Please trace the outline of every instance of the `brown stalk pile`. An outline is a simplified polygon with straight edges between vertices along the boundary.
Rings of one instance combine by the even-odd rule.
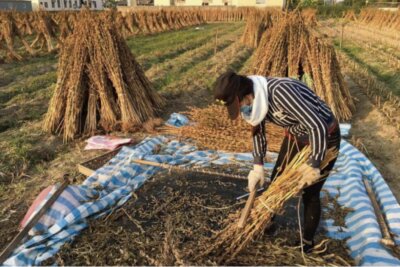
[[[33,32],[33,27],[32,22],[34,18],[33,17],[33,13],[24,12],[22,13],[14,12],[15,16],[18,23],[17,23],[20,30],[24,35],[32,35],[34,31]]]
[[[272,9],[266,8],[242,7],[181,7],[161,7],[163,8],[155,7],[142,7],[128,8],[120,9],[121,13],[126,14],[126,13],[143,14],[147,12],[154,12],[158,13],[165,12],[170,13],[175,16],[181,14],[196,14],[199,18],[201,20],[209,22],[224,21],[241,21],[245,20],[250,16],[258,12],[270,11]]]
[[[15,43],[17,36],[20,41],[24,46],[28,52],[33,56],[34,52],[30,47],[26,40],[24,38],[23,33],[19,29],[17,24],[15,12],[4,11],[6,12],[0,12],[0,49],[5,46],[6,53],[8,60],[22,60],[23,58],[16,50]]]
[[[317,17],[317,10],[312,8],[308,8],[301,11],[301,14],[306,24],[312,27],[317,26],[318,22]]]
[[[384,28],[396,30],[400,30],[400,11],[388,11],[377,9],[369,8],[365,8],[367,9],[362,9],[358,17],[358,21],[364,24],[365,24],[380,28]]]
[[[171,9],[145,9],[131,10],[120,14],[117,18],[117,23],[126,36],[138,34],[149,34],[172,30],[177,30],[185,27],[203,24],[206,22],[202,18],[199,13],[192,9]]]
[[[58,40],[57,33],[57,25],[53,19],[49,12],[42,11],[34,12],[35,19],[33,20],[33,24],[36,34],[36,39],[32,42],[31,47],[35,47],[39,43],[39,50],[44,50],[48,52],[52,52],[55,48],[52,40]]]
[[[198,260],[205,257],[210,257],[215,258],[217,264],[228,264],[244,249],[255,239],[261,234],[263,230],[269,226],[274,215],[280,213],[283,209],[286,202],[293,197],[299,194],[301,190],[297,187],[301,181],[303,173],[299,173],[296,169],[307,160],[311,154],[311,147],[306,147],[287,165],[284,171],[269,187],[261,196],[257,197],[246,224],[243,229],[238,228],[238,220],[240,216],[240,210],[230,217],[230,221],[224,229],[210,238],[210,244],[205,252],[196,257]],[[337,151],[330,149],[327,154],[321,166],[324,167],[336,156]]]
[[[315,91],[318,96],[326,102],[339,120],[347,120],[351,118],[352,112],[354,105],[352,98],[343,78],[336,54],[333,46],[323,39],[310,27],[305,22],[299,12],[293,12],[288,14],[269,30],[265,32],[256,53],[253,68],[258,75],[284,77],[290,77],[304,81],[309,87]]]
[[[145,75],[141,67],[137,62],[113,22],[115,13],[92,13],[88,11],[84,11],[79,14],[73,34],[69,35],[62,46],[59,60],[57,85],[44,121],[44,129],[49,132],[63,135],[65,141],[70,140],[81,134],[91,134],[100,128],[106,131],[121,129],[126,131],[134,129],[154,116],[156,110],[162,105],[162,100],[154,90]]]
[[[233,120],[235,121],[230,120],[224,106],[218,105],[211,105],[205,108],[191,108],[187,113],[190,120],[194,122],[194,124],[177,128],[170,126],[166,126],[163,130],[167,133],[176,135],[180,137],[193,139],[200,148],[205,148],[217,150],[221,150],[235,152],[251,152],[253,148],[251,133],[251,126],[241,119]],[[279,151],[284,135],[284,131],[282,128],[272,124],[267,124],[266,131],[268,146],[268,151]]]
[[[125,36],[139,34],[139,33],[146,34],[156,33],[169,30],[176,30],[184,27],[203,24],[207,22],[240,21],[253,17],[253,15],[266,14],[273,11],[270,9],[259,9],[243,7],[237,8],[224,8],[212,7],[208,8],[180,7],[164,7],[162,8],[135,8],[133,9],[129,8],[122,10],[121,15],[116,22],[123,31]]]
[[[19,12],[2,12],[0,23],[1,28],[0,33],[0,52],[7,54],[8,60],[21,60],[23,56],[20,52],[26,52],[32,54],[40,50],[46,53],[55,51],[73,31],[77,12],[58,12],[54,13],[43,11],[25,13]],[[176,30],[191,26],[203,24],[209,22],[242,21],[251,18],[255,15],[273,12],[269,9],[241,8],[220,8],[216,7],[204,8],[168,7],[170,8],[146,8],[124,9],[116,14],[113,21],[124,37],[140,34],[149,34],[158,33],[171,30]],[[29,35],[36,36],[30,46],[24,41],[21,41],[25,48],[20,47],[20,43],[15,43],[15,37],[23,38]],[[11,32],[15,32],[9,38]]]
[[[356,15],[354,11],[355,10],[348,10],[345,14],[343,18],[347,20],[353,21],[357,21],[358,20]]]
[[[209,22],[222,21],[241,21],[245,20],[258,11],[256,8],[248,7],[235,7],[221,8],[210,7],[206,8],[201,8],[199,9],[201,14],[205,21]],[[260,9],[261,11],[264,9]]]
[[[260,42],[261,38],[263,34],[268,28],[272,27],[273,22],[272,13],[270,12],[256,13],[255,12],[254,16],[250,16],[247,20],[245,29],[241,38],[241,42],[248,47],[253,48],[257,48]],[[275,15],[278,15],[279,11],[275,11]]]
[[[75,14],[77,13],[66,11],[62,11],[64,12],[57,12],[57,13],[53,15],[53,20],[56,24],[58,29],[57,31],[59,36],[58,38],[60,43],[62,43],[72,32],[75,19]]]
[[[0,50],[4,49],[9,60],[21,60],[26,52],[31,55],[37,54],[37,48],[46,52],[51,52],[55,50],[54,43],[57,42],[58,44],[70,34],[72,30],[71,26],[72,24],[73,13],[64,14],[64,12],[53,14],[49,12],[42,11],[26,13],[18,12],[12,11],[14,12],[0,12]],[[29,45],[25,38],[33,34],[35,38],[31,44]],[[15,41],[17,37],[21,40],[18,44]],[[1,43],[3,40],[5,43],[5,50]],[[19,47],[21,42],[24,47]],[[69,24],[64,23],[69,20]]]

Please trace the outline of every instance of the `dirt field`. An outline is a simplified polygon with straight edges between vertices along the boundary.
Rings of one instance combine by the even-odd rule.
[[[45,264],[74,265],[208,265],[216,261],[212,258],[204,259],[199,262],[194,262],[193,257],[202,251],[209,243],[208,239],[216,232],[222,229],[228,216],[242,207],[245,200],[236,201],[235,198],[245,193],[246,181],[223,178],[201,174],[165,172],[155,176],[135,193],[135,197],[120,209],[100,221],[92,221],[89,228],[74,242],[63,247],[62,251],[53,258],[48,260]],[[269,229],[251,246],[237,257],[230,265],[284,265],[305,264],[300,249],[296,247],[294,233],[298,236],[297,203],[294,199],[287,207],[285,214],[276,218],[273,226]],[[346,260],[338,263],[345,264],[354,262],[348,255],[342,242],[331,240],[321,246],[321,254],[315,253],[306,257],[306,262],[311,265],[337,263],[337,257],[328,256],[334,254]],[[326,242],[326,238],[320,231],[317,237],[317,242]],[[327,212],[324,216],[329,217],[335,213]],[[259,251],[266,251],[260,255]]]
[[[223,222],[229,213],[243,206],[233,199],[244,192],[245,183],[212,179],[203,176],[192,177],[180,174],[173,181],[166,175],[157,176],[139,190],[136,197],[121,209],[100,221],[93,221],[88,229],[71,244],[66,245],[59,254],[45,263],[65,265],[149,265],[195,264],[187,256],[196,251],[198,243],[206,244],[207,237],[223,226]],[[4,248],[18,231],[17,225],[34,199],[42,189],[61,180],[62,174],[69,173],[80,183],[85,177],[77,172],[76,164],[101,153],[84,151],[84,138],[64,145],[61,138],[43,133],[41,129],[42,119],[56,83],[57,56],[51,54],[16,63],[0,64],[0,188],[0,251]],[[228,69],[249,73],[252,51],[238,43],[245,24],[241,23],[217,23],[154,35],[129,38],[127,43],[158,91],[166,98],[168,103],[161,116],[166,119],[170,113],[182,111],[192,105],[201,107],[211,103],[210,87],[217,76]],[[400,141],[399,130],[382,109],[351,76],[350,69],[343,70],[356,102],[356,109],[352,122],[352,142],[364,152],[379,169],[399,201],[400,191],[398,168],[400,164]],[[348,26],[342,48],[339,47],[340,25],[333,20],[322,24],[318,30],[332,38],[338,51],[369,71],[370,75],[382,83],[396,95],[400,95],[400,51],[389,34],[375,38],[370,37],[379,33],[353,24]],[[278,226],[266,233],[250,247],[239,256],[235,265],[282,265],[305,264],[299,249],[294,247],[293,228],[298,232],[295,202],[289,205],[285,215],[278,218]],[[348,264],[353,264],[340,242],[330,241],[326,251],[308,258],[306,264],[338,263],[328,256],[333,253],[340,255]],[[145,131],[127,135],[138,141],[149,135]],[[208,259],[197,264],[212,264],[214,259]],[[325,240],[324,235],[320,231],[318,241]],[[123,136],[127,134],[117,132],[112,134]],[[256,251],[267,251],[264,255]],[[392,116],[398,116],[396,112]]]

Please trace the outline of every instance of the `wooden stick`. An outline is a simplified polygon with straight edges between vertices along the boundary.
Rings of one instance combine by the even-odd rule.
[[[0,255],[0,265],[2,265],[8,258],[17,247],[18,245],[22,240],[28,233],[36,224],[45,213],[52,205],[68,185],[69,184],[69,180],[65,175],[64,177],[64,181],[61,185],[48,200],[36,214],[31,218],[27,224],[14,238],[8,246],[4,249]]]
[[[249,215],[251,210],[253,206],[257,191],[258,190],[255,190],[251,191],[249,196],[246,202],[246,204],[243,210],[242,211],[238,224],[238,226],[241,230],[244,227]]]
[[[341,33],[340,44],[340,49],[342,49],[343,38],[344,32],[344,26],[346,25],[342,24],[341,27],[342,25],[341,29]]]
[[[381,241],[384,245],[389,246],[394,246],[395,244],[391,236],[389,228],[383,215],[375,196],[371,187],[371,186],[366,178],[362,179],[366,188],[368,194],[373,206],[382,234],[383,237]]]
[[[246,222],[249,215],[255,199],[257,192],[267,190],[269,185],[264,188],[261,188],[254,191],[239,197],[241,198],[244,196],[249,195],[249,197],[243,210],[242,211],[241,216],[239,220],[238,225],[239,228],[243,228]],[[321,178],[316,181],[315,181],[310,185],[306,187],[305,186],[302,190],[311,186],[318,182],[319,182],[327,178],[329,173],[324,173]]]

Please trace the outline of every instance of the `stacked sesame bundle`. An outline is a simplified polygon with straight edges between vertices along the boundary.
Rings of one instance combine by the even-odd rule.
[[[204,148],[236,152],[250,152],[253,150],[253,146],[251,134],[251,126],[241,119],[234,120],[230,120],[224,106],[218,105],[211,105],[205,108],[191,108],[187,114],[193,124],[177,128],[170,126],[165,127],[164,130],[167,133],[176,135],[180,137],[193,139],[200,148]],[[282,140],[284,136],[284,132],[282,128],[272,124],[267,124],[266,131],[268,146],[268,150],[273,151],[279,151]]]
[[[73,33],[66,38],[61,49],[58,70],[58,78],[56,88],[48,109],[44,124],[44,129],[49,132],[57,134],[63,134],[65,142],[83,134],[92,134],[99,129],[107,131],[116,130],[134,130],[143,123],[154,117],[156,111],[162,103],[160,96],[154,91],[149,81],[146,77],[141,67],[136,61],[125,41],[118,31],[114,22],[115,13],[104,13],[98,14],[83,10],[79,15]]]
[[[290,77],[304,81],[321,99],[325,101],[339,120],[347,120],[351,118],[352,112],[354,105],[349,90],[344,81],[334,48],[331,44],[319,36],[319,34],[309,26],[299,12],[286,13],[288,14],[277,23],[270,30],[265,32],[256,53],[253,68],[258,75],[284,77]]]

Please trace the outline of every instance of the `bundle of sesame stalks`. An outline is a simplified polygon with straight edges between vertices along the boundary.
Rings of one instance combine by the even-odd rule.
[[[45,50],[43,51],[51,52],[56,49],[53,44],[53,40],[58,40],[57,33],[57,25],[53,19],[50,12],[43,11],[39,11],[34,13],[35,18],[33,21],[33,26],[36,33],[36,39],[32,42],[31,47],[35,47],[38,46],[40,50]]]
[[[317,14],[317,10],[313,8],[308,8],[301,11],[301,14],[306,24],[313,27],[318,25]]]
[[[5,12],[0,12],[0,50],[3,49],[3,41],[6,52],[6,56],[10,61],[15,60],[21,61],[24,58],[17,52],[17,48],[15,44],[17,40],[15,39],[18,37],[20,41],[24,46],[26,50],[32,55],[34,54],[34,50],[30,47],[23,34],[19,29],[16,18],[16,12],[7,11]]]
[[[343,17],[345,20],[356,21],[358,20],[356,15],[354,11],[355,10],[348,10],[344,15],[344,17]]]
[[[254,16],[250,16],[247,20],[245,29],[241,38],[241,43],[251,48],[257,48],[260,42],[262,35],[268,28],[272,27],[273,20],[273,16],[278,17],[282,13],[278,11],[272,12],[274,11],[269,11],[261,13],[255,13]]]
[[[396,12],[384,10],[382,10],[374,8],[364,8],[366,9],[362,9],[358,17],[358,21],[364,24],[366,24],[374,27],[390,29],[396,30],[400,30],[400,12],[398,9]]]
[[[334,47],[320,36],[305,20],[301,13],[297,12],[293,12],[280,19],[280,23],[274,24],[272,28],[265,32],[255,53],[255,59],[253,63],[253,68],[257,75],[277,77],[289,77],[301,80],[309,86],[321,99],[325,101],[335,115],[338,120],[346,120],[350,119],[354,108],[354,104],[347,86],[341,73],[341,70],[337,59]]]
[[[251,132],[251,126],[241,119],[234,120],[230,120],[224,106],[214,104],[204,108],[191,108],[186,114],[193,123],[193,124],[177,128],[172,126],[167,126],[162,129],[165,133],[176,135],[179,137],[189,138],[195,141],[200,148],[229,151],[234,152],[250,152],[253,148]],[[279,151],[281,143],[284,137],[283,128],[271,124],[267,124],[266,131],[268,146],[268,151]]]
[[[274,182],[269,186],[268,190],[256,199],[246,224],[244,228],[238,228],[238,220],[240,216],[240,210],[229,218],[230,221],[225,228],[214,236],[210,238],[210,246],[204,253],[198,256],[196,260],[212,257],[219,264],[229,264],[236,256],[240,252],[267,227],[269,226],[274,214],[279,214],[283,209],[286,202],[293,197],[300,193],[301,189],[298,185],[302,183],[302,178],[304,174],[297,171],[300,166],[307,161],[311,154],[311,147],[307,146],[293,158],[293,159],[286,167],[282,174],[274,180]],[[326,154],[325,158],[321,165],[321,169],[327,166],[329,162],[335,158],[338,152],[336,149],[329,149]]]
[[[74,31],[64,40],[60,53],[57,84],[46,115],[43,126],[44,130],[56,134],[62,134],[65,142],[82,135],[91,135],[100,130],[107,132],[115,130],[134,131],[144,123],[154,117],[157,111],[161,107],[162,99],[153,88],[140,65],[136,60],[126,43],[118,31],[114,22],[115,13],[94,13],[84,10],[79,13]]]

